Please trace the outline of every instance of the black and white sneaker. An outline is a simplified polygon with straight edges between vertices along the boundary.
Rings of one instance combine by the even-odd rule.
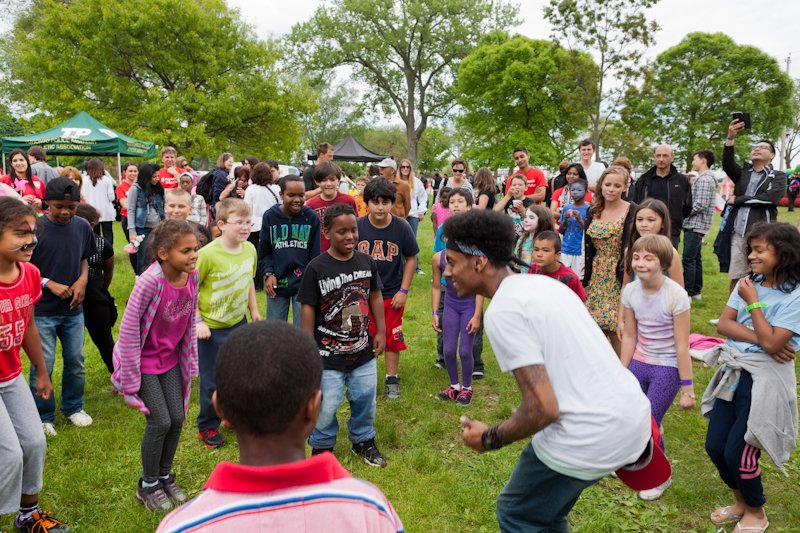
[[[480,380],[484,378],[484,374],[483,370],[474,370],[472,374],[472,379],[475,380]]]
[[[398,376],[389,376],[385,378],[385,390],[387,399],[400,399],[400,385]]]
[[[383,468],[387,466],[387,461],[377,448],[373,439],[369,440],[361,443],[354,443],[352,447],[353,453],[363,458],[368,465]]]

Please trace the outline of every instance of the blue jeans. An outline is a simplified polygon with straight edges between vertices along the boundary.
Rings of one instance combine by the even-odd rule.
[[[137,268],[136,275],[141,275],[146,270],[149,265],[146,261],[147,251],[148,237],[152,229],[150,228],[136,228],[137,235],[145,236],[139,245],[137,253]]]
[[[682,260],[684,275],[684,282],[685,288],[689,296],[693,296],[701,293],[703,284],[703,270],[701,253],[702,249],[702,241],[705,235],[689,230],[684,230],[684,246]]]
[[[584,481],[561,474],[552,470],[539,460],[530,443],[525,447],[509,480],[497,499],[497,516],[500,530],[505,533],[517,532],[524,533],[569,532],[568,515],[583,490],[599,480]]]
[[[82,312],[76,315],[66,316],[50,316],[34,315],[35,323],[39,332],[44,359],[48,373],[51,379],[56,357],[56,339],[61,340],[63,362],[62,385],[61,410],[66,417],[83,410],[83,398],[85,383],[85,373],[83,348],[84,340],[84,317]],[[42,422],[54,422],[55,416],[55,394],[51,395],[50,400],[43,400],[35,395],[36,369],[31,367],[29,381]]]
[[[374,438],[376,433],[373,425],[376,409],[377,367],[375,359],[349,372],[330,370],[324,370],[322,377],[322,400],[317,423],[308,441],[312,448],[322,449],[334,447],[339,427],[336,414],[343,401],[345,387],[347,387],[347,397],[350,407],[350,418],[348,422],[349,438],[352,443],[361,443]]]
[[[420,221],[419,217],[414,216],[410,216],[406,218],[406,220],[409,224],[411,227],[415,237],[416,237],[418,233],[418,229]]]
[[[198,341],[199,383],[199,397],[200,407],[197,419],[198,430],[217,429],[221,421],[213,407],[211,399],[216,387],[214,372],[217,355],[220,347],[231,333],[237,328],[247,323],[244,317],[240,322],[229,328],[212,329],[210,338]]]
[[[267,296],[266,309],[266,319],[273,320],[288,321],[289,306],[291,302],[293,321],[293,325],[297,327],[301,327],[301,305],[296,294],[290,297],[286,296],[276,296],[274,299]]]

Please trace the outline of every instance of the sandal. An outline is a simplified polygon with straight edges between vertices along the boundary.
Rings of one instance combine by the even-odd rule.
[[[733,533],[740,532],[738,533],[753,532],[760,533],[764,533],[770,524],[768,520],[763,526],[741,526],[740,523],[737,523],[733,530]]]
[[[732,506],[726,506],[715,509],[713,513],[710,515],[710,519],[713,524],[718,525],[722,525],[737,522],[742,518],[742,515],[739,515],[732,513],[728,510]],[[715,515],[719,516],[721,518],[714,519]]]

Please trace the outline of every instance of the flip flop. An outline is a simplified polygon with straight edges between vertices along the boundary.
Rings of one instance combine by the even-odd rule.
[[[733,533],[740,532],[738,533],[753,532],[760,533],[764,533],[770,524],[768,520],[764,526],[741,526],[738,522],[734,528]]]
[[[712,523],[716,525],[722,525],[737,522],[742,518],[742,516],[729,512],[728,509],[732,506],[724,506],[716,509],[710,516]],[[714,515],[720,516],[721,518],[715,520]]]

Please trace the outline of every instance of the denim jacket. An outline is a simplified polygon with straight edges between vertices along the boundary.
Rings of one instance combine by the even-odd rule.
[[[144,191],[135,183],[131,188],[128,195],[128,203],[129,231],[133,229],[144,229],[147,217],[148,209],[155,208],[157,211],[161,220],[166,218],[164,210],[164,197],[158,194],[153,194],[153,206],[149,205],[145,197]],[[136,196],[130,193],[136,191]]]

